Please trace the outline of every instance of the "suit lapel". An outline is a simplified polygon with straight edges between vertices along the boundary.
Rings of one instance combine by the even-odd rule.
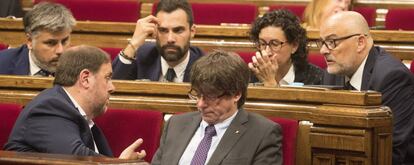
[[[13,73],[13,74],[18,75],[29,75],[30,73],[29,55],[29,51],[26,45],[23,45],[18,55],[19,57],[15,62],[14,66],[15,66]]]
[[[195,56],[194,52],[190,51],[190,56],[188,64],[187,64],[185,69],[184,74],[183,82],[187,82],[191,81],[189,79],[189,71],[190,73],[192,63],[195,61]]]
[[[376,48],[374,47],[372,47],[370,51],[365,64],[363,73],[362,78],[361,90],[369,90],[369,86],[368,85],[371,78],[371,77],[375,63],[377,56],[378,53]]]
[[[190,118],[189,119],[186,125],[182,127],[181,128],[177,133],[182,135],[178,136],[178,137],[181,137],[174,140],[176,140],[174,147],[176,152],[173,154],[176,154],[172,156],[173,160],[171,163],[172,164],[178,164],[179,161],[186,148],[193,136],[195,132],[198,128],[200,124],[201,120],[201,115],[198,113],[194,113],[194,115]]]
[[[248,116],[247,112],[242,109],[240,109],[230,125],[227,129],[213,154],[208,163],[210,165],[216,164],[220,164],[227,155],[232,149],[234,145],[238,142],[239,138],[245,133],[246,129],[247,129],[245,125],[248,121]]]
[[[92,127],[91,131],[93,135],[94,140],[98,149],[99,153],[108,156],[113,156],[112,152],[106,139],[104,135],[98,126],[96,124]]]
[[[150,80],[155,81],[159,81],[162,70],[161,61],[161,55],[158,55],[158,56],[154,64],[151,68],[148,69],[149,72],[151,72],[150,75]]]

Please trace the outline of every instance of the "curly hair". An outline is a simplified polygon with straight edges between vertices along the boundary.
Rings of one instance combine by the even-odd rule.
[[[307,46],[307,41],[306,30],[302,27],[301,27],[299,18],[289,11],[284,9],[279,10],[275,10],[267,13],[263,15],[263,17],[258,18],[252,23],[252,27],[250,33],[250,38],[253,43],[259,43],[259,35],[262,29],[271,26],[276,27],[280,27],[284,33],[285,37],[286,37],[289,44],[298,44],[298,49],[290,56],[296,71],[300,71],[305,69],[308,63],[307,58],[308,51]]]

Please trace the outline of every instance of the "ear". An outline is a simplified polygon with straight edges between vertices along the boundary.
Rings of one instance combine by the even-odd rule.
[[[297,51],[299,44],[297,43],[293,43],[291,44],[292,46],[291,54],[293,54]]]
[[[367,45],[367,40],[366,36],[359,36],[357,40],[358,40],[357,43],[357,52],[360,53],[364,50],[365,50],[365,49]]]
[[[236,93],[233,97],[233,101],[237,104],[237,103],[240,99],[242,94],[240,93],[242,92],[240,92]]]
[[[29,50],[32,50],[33,46],[33,39],[31,34],[27,33],[26,32],[27,42],[27,46]]]
[[[92,75],[92,73],[87,69],[83,69],[80,73],[78,78],[78,82],[81,87],[87,89],[90,87],[90,79]]]
[[[191,38],[194,38],[195,37],[196,29],[196,27],[194,23],[190,28]]]

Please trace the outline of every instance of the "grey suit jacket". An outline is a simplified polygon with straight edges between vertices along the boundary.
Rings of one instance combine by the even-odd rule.
[[[209,165],[230,164],[235,164],[239,165],[246,164],[265,165],[282,164],[282,147],[281,149],[282,140],[281,127],[277,124],[257,114],[247,112],[242,109],[241,108],[226,131],[207,164]],[[164,127],[162,138],[161,136],[160,146],[153,158],[152,164],[173,165],[178,163],[183,153],[201,122],[201,116],[199,112],[191,112],[171,117]]]

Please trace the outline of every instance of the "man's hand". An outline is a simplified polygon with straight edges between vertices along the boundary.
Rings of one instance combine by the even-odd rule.
[[[143,159],[146,155],[146,154],[145,150],[141,150],[140,152],[135,152],[136,149],[143,143],[143,139],[140,138],[137,140],[129,146],[123,151],[119,157],[121,159]]]
[[[129,57],[133,58],[135,54],[135,51],[144,44],[145,40],[148,36],[155,35],[155,34],[157,30],[157,26],[159,23],[158,18],[152,15],[150,15],[137,21],[134,33],[129,43],[125,49],[124,50],[125,55]]]
[[[279,86],[276,77],[278,69],[278,65],[276,57],[276,55],[271,56],[270,57],[266,51],[261,51],[261,53],[256,51],[256,55],[252,57],[252,62],[248,64],[249,67],[260,81],[267,87],[275,87]]]

